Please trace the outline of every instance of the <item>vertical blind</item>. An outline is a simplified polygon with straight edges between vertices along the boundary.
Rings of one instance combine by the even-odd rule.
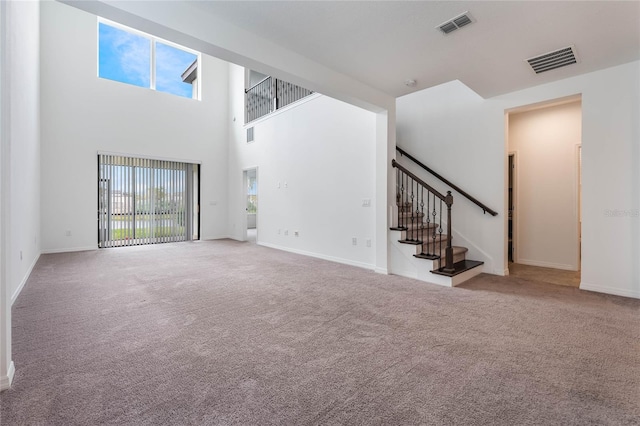
[[[100,248],[162,243],[191,240],[194,235],[195,200],[194,173],[197,169],[197,165],[187,163],[120,156],[114,155],[98,154],[98,243]]]

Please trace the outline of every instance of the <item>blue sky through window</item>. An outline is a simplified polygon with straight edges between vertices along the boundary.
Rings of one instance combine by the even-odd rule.
[[[143,87],[150,87],[150,75],[151,41],[144,37],[101,23],[99,23],[99,77],[109,79]]]
[[[194,54],[156,41],[156,90],[190,98],[192,97],[192,84],[182,82],[181,75],[198,57]]]
[[[151,43],[155,42],[155,82],[156,90],[188,98],[193,98],[193,88],[191,84],[182,82],[181,74],[198,58],[196,54],[157,41],[153,41],[151,36],[147,37],[137,34],[100,22],[99,27],[99,77],[148,88],[151,86]]]

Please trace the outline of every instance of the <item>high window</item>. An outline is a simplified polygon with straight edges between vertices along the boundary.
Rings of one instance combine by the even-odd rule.
[[[178,45],[112,22],[101,19],[98,22],[98,76],[104,78],[151,89],[187,98],[199,99],[199,72],[200,53]]]

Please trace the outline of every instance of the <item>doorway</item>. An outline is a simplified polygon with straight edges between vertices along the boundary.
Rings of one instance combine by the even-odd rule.
[[[245,203],[245,217],[244,236],[243,240],[257,244],[258,238],[258,171],[257,166],[243,171],[243,185],[244,189],[243,194],[243,199]]]
[[[538,267],[541,275],[557,271],[579,273],[580,269],[581,200],[580,187],[580,156],[582,116],[580,95],[568,98],[507,111],[507,175],[505,192],[507,201],[506,250],[505,260],[510,273]]]

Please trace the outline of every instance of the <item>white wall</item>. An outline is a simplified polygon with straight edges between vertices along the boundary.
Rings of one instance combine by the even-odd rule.
[[[516,246],[516,262],[530,265],[573,270],[579,270],[578,199],[578,153],[577,148],[581,142],[581,103],[577,101],[528,111],[509,114],[509,131],[508,135],[509,151],[514,152],[517,158],[516,180],[517,186],[514,233]]]
[[[73,5],[73,6],[129,26],[137,27],[146,32],[156,31],[159,36],[232,63],[256,70],[266,75],[271,75],[375,112],[393,109],[395,98],[349,76],[338,72],[297,53],[232,24],[226,20],[199,7],[192,2],[182,1],[91,1],[59,0]]]
[[[581,288],[640,298],[640,245],[640,229],[638,213],[640,194],[640,119],[640,61],[627,64],[484,100],[460,83],[452,82],[398,99],[398,143],[430,165],[437,167],[453,181],[500,213],[496,218],[478,215],[475,206],[468,206],[456,196],[454,225],[467,235],[471,243],[485,251],[493,263],[494,273],[506,269],[506,172],[507,150],[505,128],[505,111],[517,107],[582,94],[582,277]]]
[[[14,301],[40,254],[40,155],[39,64],[39,6],[30,2],[24,3],[11,3],[15,11],[15,25],[18,35],[11,38],[10,54],[12,58],[10,63],[11,97],[10,153],[11,217],[10,237],[11,243],[11,296]]]
[[[40,188],[39,165],[40,160],[39,93],[39,4],[35,2],[3,2],[1,13],[2,60],[0,70],[2,77],[1,91],[2,101],[1,119],[2,133],[2,174],[1,245],[0,252],[2,269],[0,287],[0,390],[10,385],[12,373],[11,354],[11,322],[10,303],[15,300],[40,254]]]
[[[258,244],[271,246],[374,269],[375,263],[375,190],[376,114],[325,96],[316,96],[254,124],[255,142],[247,144],[243,118],[244,69],[231,64],[231,79],[230,106],[235,121],[230,121],[229,192],[229,224],[232,237],[241,240],[246,206],[242,184],[242,170],[258,166]],[[371,200],[371,207],[362,207],[363,199]],[[352,237],[357,237],[358,245],[352,246]],[[371,239],[371,247],[366,246],[366,239]],[[294,231],[299,231],[299,237],[294,237]]]
[[[97,43],[96,16],[57,2],[44,2],[42,6],[42,166],[42,243],[44,252],[90,249],[97,247],[96,205],[97,201],[97,151],[103,151],[184,161],[201,162],[201,239],[226,237],[227,233],[227,209],[226,205],[227,171],[228,64],[204,54],[202,58],[201,101],[182,98],[97,77]],[[71,231],[71,237],[64,236],[67,230]]]

